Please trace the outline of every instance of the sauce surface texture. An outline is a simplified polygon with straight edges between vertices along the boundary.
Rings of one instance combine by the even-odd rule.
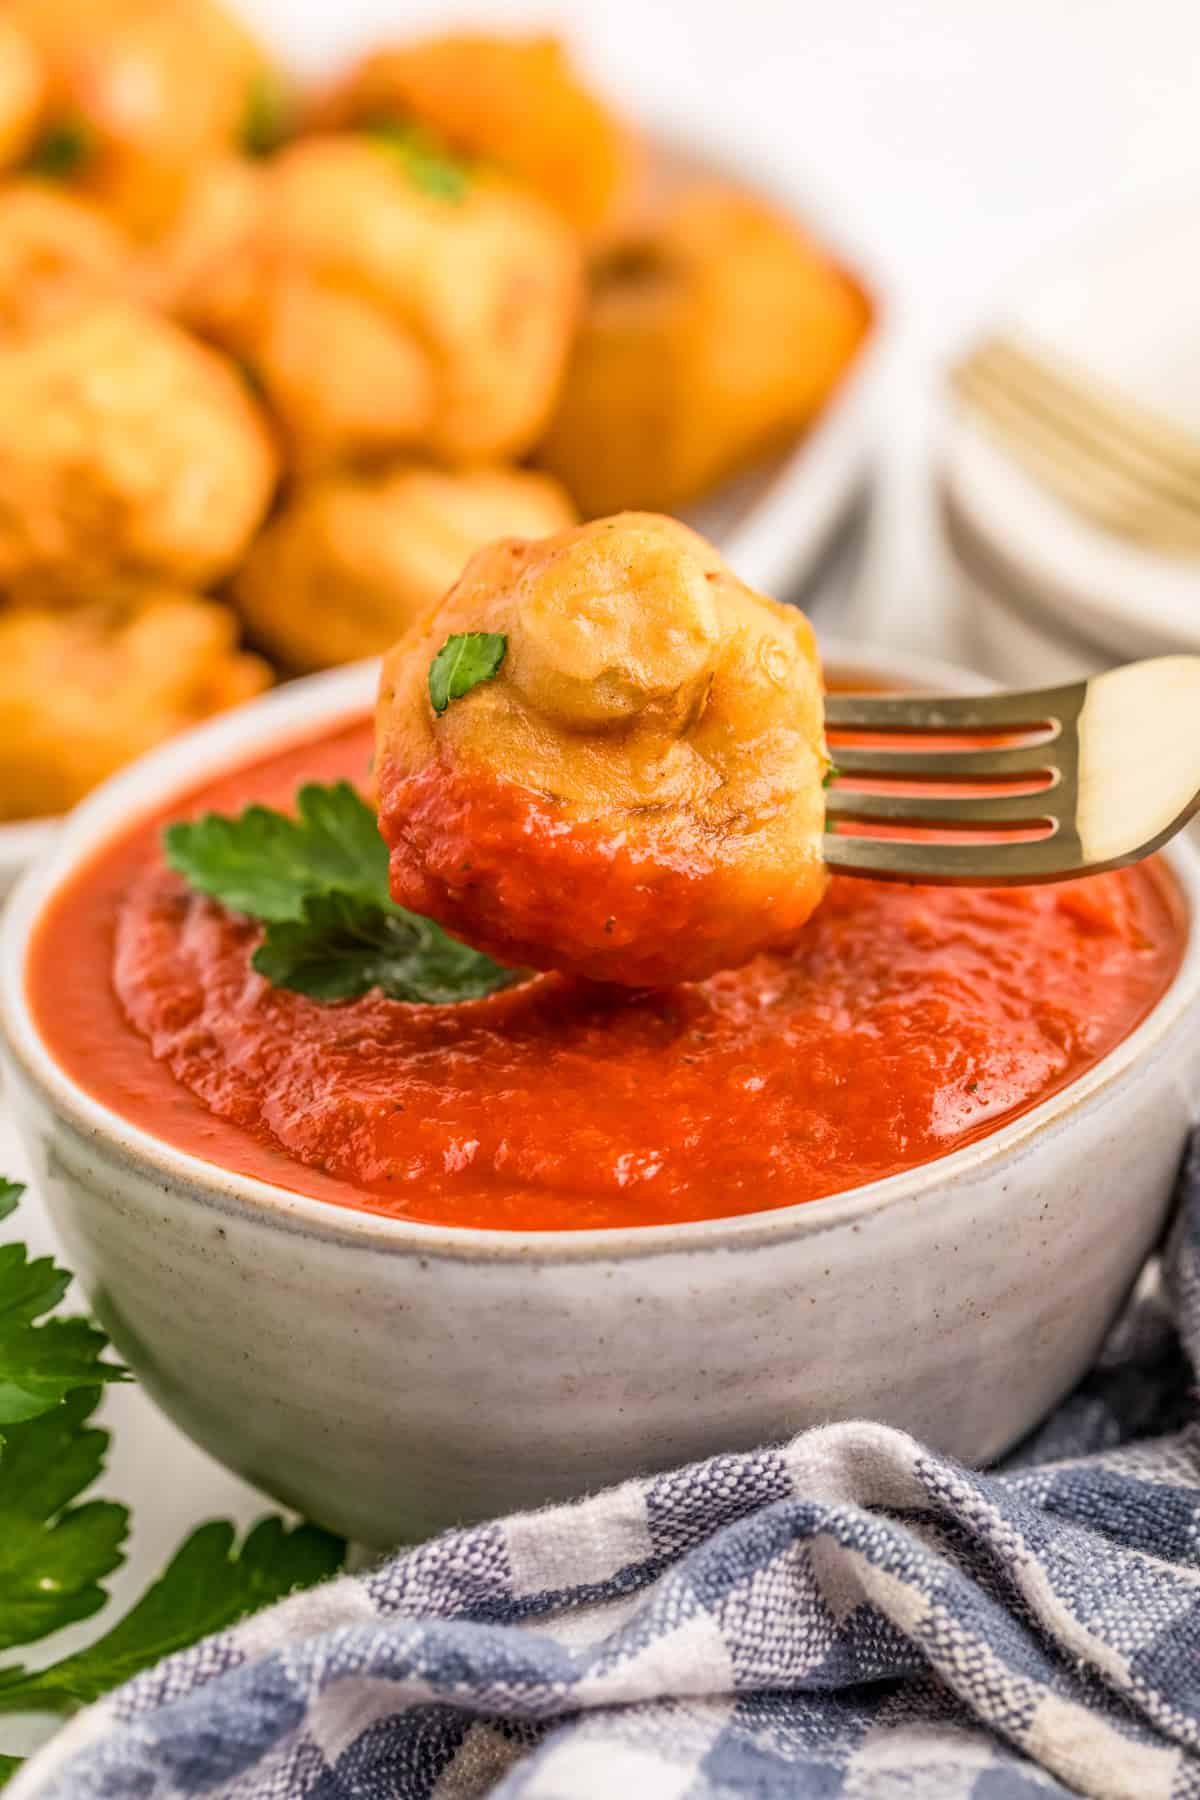
[[[1169,878],[1153,864],[1063,887],[999,891],[933,890],[837,879],[797,949],[691,985],[644,995],[545,976],[488,999],[451,1007],[412,1007],[375,996],[332,1007],[270,986],[248,966],[258,928],[187,890],[158,854],[161,823],[203,811],[236,812],[252,800],[290,810],[302,780],[367,782],[371,727],[362,720],[214,779],[110,843],[62,889],[42,919],[29,964],[34,1016],[56,1059],[80,1086],[158,1138],[224,1167],[345,1206],[438,1223],[508,1229],[593,1228],[723,1217],[816,1199],[924,1163],[998,1127],[1074,1079],[1129,1034],[1166,989],[1182,953],[1186,926]]]

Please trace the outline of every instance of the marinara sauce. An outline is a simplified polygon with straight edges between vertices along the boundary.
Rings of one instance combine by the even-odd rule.
[[[932,1160],[996,1128],[1072,1081],[1129,1033],[1163,994],[1180,960],[1185,934],[1182,906],[1165,871],[1153,864],[1058,887],[982,891],[909,887],[838,878],[795,949],[691,985],[638,994],[545,975],[485,1000],[435,1008],[383,1000],[379,994],[332,1006],[271,986],[249,966],[258,927],[187,890],[159,854],[161,824],[202,811],[236,812],[253,800],[287,809],[302,780],[366,779],[372,727],[363,719],[219,776],[105,845],[51,902],[33,944],[27,980],[36,1021],[54,1056],[79,1086],[158,1138],[209,1161],[342,1206],[451,1225],[534,1230],[638,1225],[726,1216],[810,1201]]]

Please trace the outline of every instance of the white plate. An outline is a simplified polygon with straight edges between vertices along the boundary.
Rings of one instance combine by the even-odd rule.
[[[805,192],[766,150],[747,151],[743,136],[706,125],[703,149],[696,140],[695,126],[660,116],[649,133],[673,180],[723,178],[768,196],[806,225],[859,280],[874,304],[872,326],[841,383],[809,430],[792,448],[735,478],[685,512],[688,522],[714,542],[742,580],[769,594],[787,598],[821,560],[866,487],[872,456],[874,399],[891,324],[891,309],[881,280],[861,248],[818,209]],[[49,819],[0,826],[0,900],[52,835],[58,821]]]
[[[989,438],[965,410],[948,400],[941,427],[941,463],[947,499],[967,536],[975,538],[1031,626],[1066,640],[1067,653],[1090,650],[1097,662],[1200,649],[1200,560],[1160,556],[1106,533],[1056,499]],[[1200,362],[1195,350],[1195,320],[1200,307],[1200,237],[1195,228],[1200,196],[1193,190],[1159,200],[1077,243],[1025,279],[994,319],[995,328],[1018,332],[1036,347],[1122,390],[1200,438]]]

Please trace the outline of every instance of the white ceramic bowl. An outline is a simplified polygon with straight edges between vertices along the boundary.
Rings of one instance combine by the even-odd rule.
[[[19,885],[4,921],[0,1005],[15,1116],[71,1265],[120,1350],[175,1422],[230,1466],[282,1500],[370,1545],[420,1537],[448,1524],[576,1494],[641,1471],[784,1437],[809,1424],[867,1414],[908,1429],[967,1460],[989,1460],[1027,1431],[1083,1372],[1162,1226],[1200,1075],[1200,934],[1193,928],[1180,974],[1146,1023],[1075,1084],[995,1134],[924,1168],[809,1205],[683,1226],[535,1234],[444,1228],[346,1211],[206,1164],[132,1127],[70,1082],[41,1042],[24,997],[29,934],[51,895],[87,855],[132,816],[248,753],[370,701],[375,670],[361,667],[297,684],[172,744],[106,784],[71,818],[50,854]],[[1193,921],[1200,903],[1200,866],[1182,845],[1170,857]],[[919,669],[881,659],[872,672],[919,679]]]
[[[0,824],[0,900],[7,896],[24,870],[48,848],[61,822],[55,818],[43,818],[34,820]]]

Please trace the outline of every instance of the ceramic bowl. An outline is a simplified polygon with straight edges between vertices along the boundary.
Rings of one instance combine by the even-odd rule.
[[[370,702],[376,672],[362,667],[305,681],[205,727],[122,773],[86,802],[12,898],[3,930],[0,1006],[14,1115],[65,1250],[98,1316],[151,1394],[183,1429],[235,1470],[285,1502],[371,1546],[413,1539],[454,1523],[578,1494],[636,1473],[783,1438],[815,1423],[869,1414],[971,1462],[992,1459],[1031,1428],[1084,1371],[1162,1227],[1200,1076],[1200,864],[1183,844],[1169,858],[1193,927],[1179,975],[1144,1024],[1074,1085],[983,1140],[918,1170],[804,1206],[679,1226],[537,1234],[444,1228],[350,1212],[211,1166],[132,1127],[71,1083],[43,1045],[24,997],[29,933],[55,890],[118,826],[234,760]],[[920,681],[920,666],[854,653],[857,673]]]

